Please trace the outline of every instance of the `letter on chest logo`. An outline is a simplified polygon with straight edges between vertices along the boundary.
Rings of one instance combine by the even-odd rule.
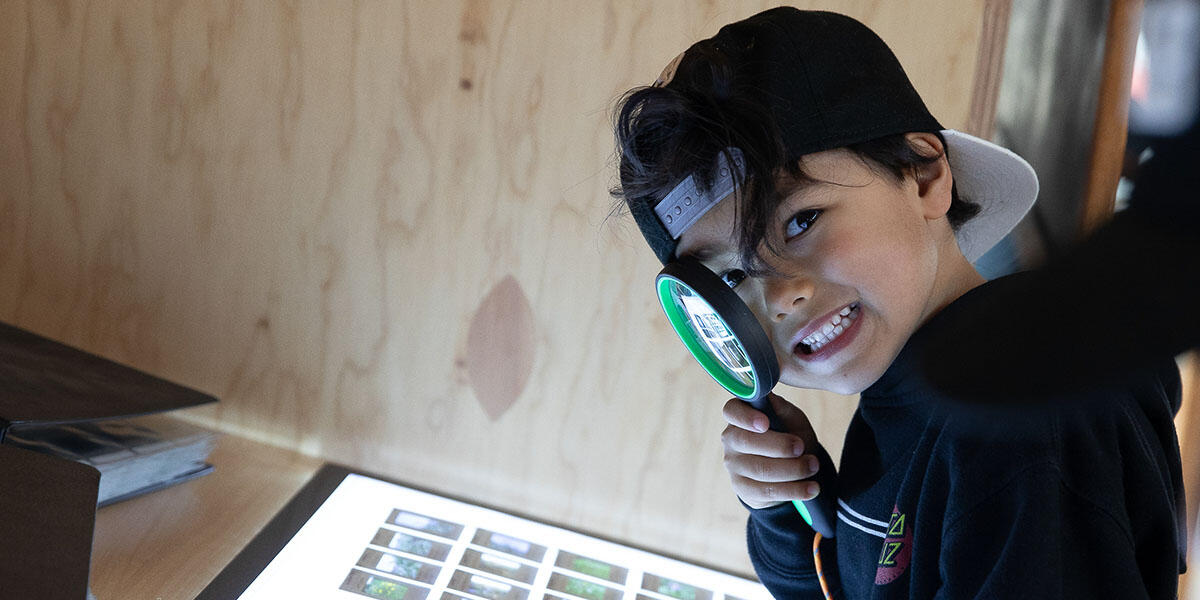
[[[887,536],[883,542],[878,562],[875,581],[876,585],[888,584],[900,577],[906,570],[911,560],[912,533],[911,529],[913,524],[908,522],[906,514],[900,512],[897,505],[893,510],[888,526]]]

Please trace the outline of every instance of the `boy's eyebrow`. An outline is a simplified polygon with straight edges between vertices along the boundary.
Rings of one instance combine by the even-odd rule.
[[[705,243],[677,254],[677,258],[693,258],[701,262],[715,261],[724,254],[730,254],[734,251],[719,245],[711,243]]]
[[[699,247],[691,249],[683,253],[678,254],[678,258],[693,258],[702,262],[711,259],[716,253],[715,247],[711,245],[703,245]]]
[[[811,193],[815,189],[831,183],[823,180],[810,178],[806,178],[791,182],[790,181],[783,195],[785,199],[789,197],[805,195]]]

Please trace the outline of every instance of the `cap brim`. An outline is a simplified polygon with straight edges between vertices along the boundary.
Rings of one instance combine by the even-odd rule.
[[[960,197],[978,204],[982,210],[960,227],[956,234],[959,247],[968,261],[974,262],[1006,236],[1028,212],[1036,200],[1039,187],[1037,175],[1029,163],[1011,151],[985,140],[955,130],[947,129],[941,131],[947,146],[949,162]]]

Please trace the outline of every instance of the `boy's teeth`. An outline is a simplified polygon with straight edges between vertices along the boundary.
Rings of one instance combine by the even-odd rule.
[[[822,326],[821,330],[803,338],[800,343],[805,346],[804,350],[809,354],[814,353],[844,332],[857,315],[855,311],[859,308],[857,304],[853,304],[841,310],[830,322]]]

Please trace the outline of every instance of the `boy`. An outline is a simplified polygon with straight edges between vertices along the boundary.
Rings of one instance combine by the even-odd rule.
[[[633,90],[622,101],[616,124],[622,196],[661,262],[696,257],[738,293],[767,333],[785,384],[862,395],[846,436],[836,490],[814,489],[818,440],[802,411],[775,395],[770,398],[787,431],[768,431],[766,417],[735,398],[726,404],[725,461],[736,493],[750,511],[747,534],[750,557],[762,581],[778,599],[821,597],[811,531],[788,501],[828,493],[837,495],[836,537],[819,543],[830,596],[856,598],[1068,597],[1173,598],[1183,562],[1182,496],[1179,451],[1171,419],[1179,400],[1179,380],[1173,362],[1139,370],[1119,383],[1079,390],[1044,410],[956,410],[913,368],[925,360],[926,341],[942,327],[987,305],[994,291],[1021,281],[1018,275],[987,283],[970,264],[1018,222],[1036,197],[1036,179],[1025,161],[990,143],[942,128],[928,112],[888,47],[865,26],[843,15],[779,7],[725,27],[714,37],[695,44],[668,66],[654,86]],[[682,196],[677,190],[691,176],[700,193]],[[736,187],[726,198],[710,197],[731,179]],[[1072,403],[1071,399],[1105,398],[1106,402]]]

